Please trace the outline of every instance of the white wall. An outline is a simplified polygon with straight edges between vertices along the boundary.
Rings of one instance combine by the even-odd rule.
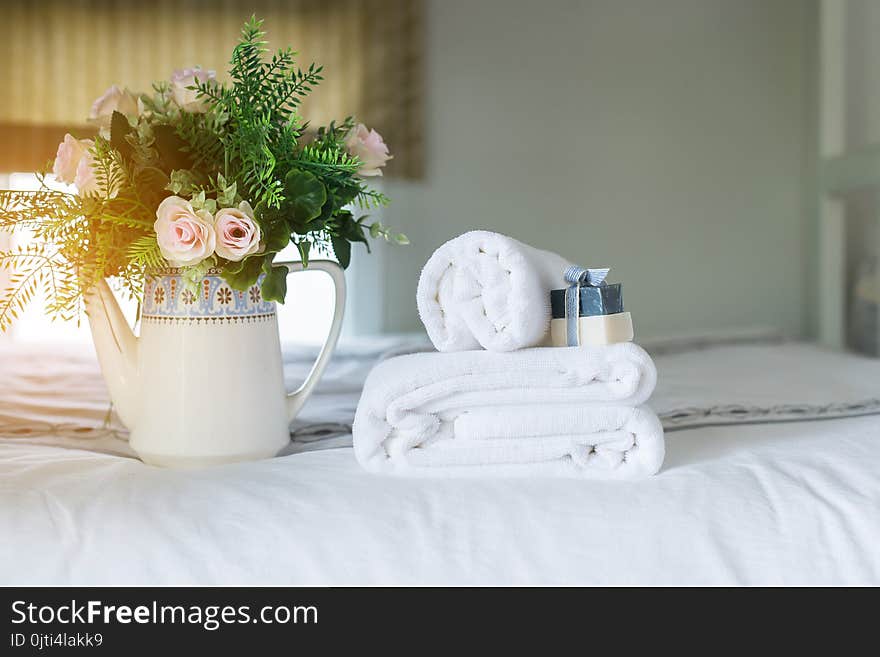
[[[429,0],[427,15],[427,177],[422,183],[387,182],[394,202],[383,219],[410,235],[412,247],[383,251],[386,292],[384,330],[418,329],[414,297],[419,267],[441,242],[472,228],[502,231],[543,248],[554,249],[583,264],[612,265],[612,279],[622,282],[640,336],[769,324],[797,334],[804,330],[806,223],[802,206],[811,99],[806,52],[811,46],[812,2],[797,0],[612,0],[583,2],[575,0]]]
[[[880,3],[875,0],[847,0],[846,43],[846,147],[849,152],[866,146],[880,144],[880,65],[880,41],[876,37],[880,28]],[[849,281],[851,285],[863,257],[878,255],[878,242],[877,219],[880,206],[876,189],[867,189],[850,194],[847,199],[848,250]]]
[[[875,0],[847,0],[846,42],[847,46],[846,58],[847,124],[846,145],[848,150],[854,149],[870,144],[880,143],[880,66],[876,66],[880,58],[880,41],[876,37],[880,28],[880,4]]]

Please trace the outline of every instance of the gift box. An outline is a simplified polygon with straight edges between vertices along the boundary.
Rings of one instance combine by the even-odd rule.
[[[555,346],[574,346],[569,343],[569,321],[576,322],[576,346],[596,346],[631,341],[634,336],[631,315],[624,311],[622,289],[622,284],[606,284],[603,279],[598,284],[576,285],[571,288],[573,293],[578,293],[578,317],[568,318],[566,314],[566,289],[551,290],[551,343]]]
[[[614,314],[623,312],[622,284],[607,284],[595,287],[589,286],[580,286],[579,316],[584,317],[589,316]],[[551,290],[551,310],[553,319],[565,318],[565,289]]]

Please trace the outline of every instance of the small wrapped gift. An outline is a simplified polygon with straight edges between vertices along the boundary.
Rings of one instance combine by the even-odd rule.
[[[606,284],[605,279],[609,269],[588,269],[572,266],[565,273],[565,280],[571,284],[568,288],[551,290],[551,341],[554,346],[593,346],[632,341],[634,335],[630,312],[624,312],[621,284]]]

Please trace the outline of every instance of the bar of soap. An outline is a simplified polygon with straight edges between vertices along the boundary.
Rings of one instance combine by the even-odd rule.
[[[579,316],[585,316],[616,314],[624,312],[622,290],[622,284],[607,284],[597,287],[585,286],[579,287]],[[565,318],[565,305],[566,289],[551,290],[551,314],[553,318]]]
[[[634,333],[631,315],[628,311],[607,315],[583,316],[579,318],[579,346],[597,346],[632,341]],[[554,347],[567,347],[567,341],[566,320],[563,318],[551,320],[551,341]]]

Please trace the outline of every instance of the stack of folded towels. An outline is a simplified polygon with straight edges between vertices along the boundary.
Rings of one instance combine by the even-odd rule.
[[[355,454],[363,467],[373,472],[409,475],[550,475],[629,480],[657,473],[663,461],[665,448],[662,426],[654,413],[644,406],[656,384],[656,368],[645,350],[630,342],[597,347],[544,347],[548,339],[551,289],[565,287],[563,273],[570,263],[556,254],[540,251],[500,234],[475,230],[452,240],[437,250],[424,267],[416,294],[420,316],[438,352],[403,355],[382,362],[368,375],[353,426]]]

